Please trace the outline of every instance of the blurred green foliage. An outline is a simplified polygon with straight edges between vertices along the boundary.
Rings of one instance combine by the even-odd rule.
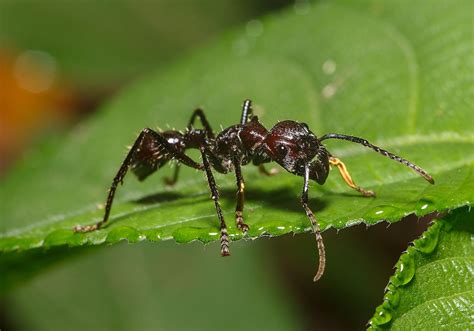
[[[1,0],[0,5],[0,47],[14,50],[31,49],[45,51],[57,60],[61,75],[84,89],[96,88],[109,89],[115,85],[156,67],[210,39],[223,29],[234,26],[260,14],[269,9],[280,7],[288,1],[279,1],[268,3],[264,1],[236,0],[217,1],[207,0],[194,1],[190,0],[171,1],[167,0],[149,1],[145,0],[67,1],[47,0],[43,1],[13,0]]]

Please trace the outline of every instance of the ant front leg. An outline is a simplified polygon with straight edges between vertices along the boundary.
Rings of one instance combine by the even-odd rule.
[[[302,193],[301,200],[302,205],[305,210],[306,214],[310,221],[312,226],[313,231],[315,235],[317,243],[319,256],[319,263],[317,272],[314,278],[314,282],[318,281],[324,273],[326,260],[325,255],[325,249],[324,244],[319,225],[313,213],[308,205],[308,192],[310,176],[310,167],[308,163],[305,166],[304,180],[304,184]]]
[[[214,138],[214,134],[212,129],[202,109],[197,107],[193,112],[187,126],[188,133],[194,129],[194,123],[197,117],[200,121],[208,138]],[[166,176],[163,180],[166,186],[174,186],[177,181],[179,174],[180,169],[180,165],[178,163],[174,169],[173,174],[171,178],[167,177]]]
[[[229,239],[226,225],[222,211],[219,201],[219,195],[218,188],[211,170],[211,166],[207,154],[208,152],[205,147],[201,147],[200,149],[202,157],[204,169],[207,177],[208,183],[211,193],[211,197],[214,202],[216,211],[220,222],[220,236],[221,256],[230,256],[229,247]]]
[[[235,170],[237,187],[237,203],[235,212],[237,228],[245,234],[250,230],[248,225],[244,223],[243,219],[244,199],[244,191],[245,187],[244,180],[242,174],[240,162],[233,160]]]
[[[119,183],[123,184],[123,180],[129,168],[135,161],[136,155],[139,151],[142,145],[143,140],[147,137],[155,140],[159,144],[173,157],[184,164],[193,168],[202,170],[202,165],[197,163],[183,153],[177,151],[169,144],[165,138],[158,133],[148,128],[144,128],[141,132],[128,153],[114,178],[108,193],[103,219],[99,222],[93,225],[80,226],[80,225],[74,227],[74,232],[88,232],[96,230],[102,227],[108,220],[117,187]]]
[[[368,197],[374,197],[375,195],[374,191],[366,190],[356,185],[352,179],[345,165],[342,161],[337,158],[331,156],[329,159],[330,165],[335,166],[337,167],[341,175],[341,176],[348,186],[361,193],[363,196]]]

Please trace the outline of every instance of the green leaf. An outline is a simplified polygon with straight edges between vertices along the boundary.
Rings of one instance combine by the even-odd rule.
[[[397,270],[391,278],[385,295],[383,304],[379,306],[370,322],[372,328],[392,329],[396,330],[433,329],[467,330],[472,323],[472,309],[474,302],[474,291],[472,285],[474,281],[474,248],[472,244],[472,237],[474,233],[473,213],[466,208],[456,211],[442,219],[434,222],[431,226],[400,258],[396,266]]]
[[[123,239],[135,242],[143,240],[158,241],[169,239],[185,242],[197,239],[206,242],[217,240],[219,226],[203,174],[186,168],[175,188],[165,188],[160,179],[171,171],[165,170],[140,183],[129,174],[117,195],[108,227],[88,234],[74,234],[71,229],[75,224],[91,224],[101,219],[103,211],[98,205],[104,202],[107,189],[126,152],[124,146],[132,143],[141,128],[156,125],[184,128],[194,107],[203,106],[214,129],[237,123],[242,99],[249,97],[255,101],[255,111],[269,129],[277,120],[288,119],[305,121],[318,136],[330,131],[361,136],[420,165],[434,176],[437,185],[431,185],[408,169],[363,147],[344,142],[329,141],[327,146],[331,153],[344,160],[357,184],[377,192],[377,198],[365,198],[350,190],[334,172],[323,187],[312,185],[310,203],[324,229],[331,227],[340,229],[362,222],[373,224],[382,221],[394,222],[411,213],[421,215],[471,204],[474,188],[472,174],[474,159],[473,112],[474,92],[470,79],[474,69],[471,16],[466,8],[472,5],[469,1],[434,2],[428,7],[422,2],[404,1],[351,4],[342,2],[317,4],[305,10],[289,11],[266,18],[252,27],[230,33],[217,43],[134,85],[110,103],[95,117],[79,126],[68,136],[32,150],[22,163],[1,185],[0,250],[7,251],[64,245],[76,246],[116,242]],[[250,237],[308,231],[311,226],[297,200],[302,188],[302,179],[286,173],[270,178],[260,176],[254,167],[245,167],[246,199],[245,220],[251,226]],[[222,192],[222,205],[232,239],[242,238],[234,225],[235,184],[233,174],[216,176]]]

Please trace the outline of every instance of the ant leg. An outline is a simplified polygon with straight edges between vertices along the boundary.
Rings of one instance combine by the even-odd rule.
[[[302,193],[301,200],[302,205],[305,210],[307,216],[310,220],[312,227],[314,233],[316,238],[318,248],[319,258],[319,263],[317,272],[314,278],[314,282],[318,281],[324,273],[326,260],[325,253],[325,249],[324,244],[319,225],[313,213],[308,205],[308,191],[310,176],[310,168],[308,163],[305,166],[304,180],[304,184]]]
[[[212,129],[204,114],[203,110],[199,108],[198,108],[194,110],[190,120],[187,127],[188,131],[191,131],[194,125],[194,124],[196,117],[199,117],[200,121],[206,132],[208,137],[210,138],[214,138],[214,134]]]
[[[220,206],[219,199],[219,194],[217,185],[213,176],[207,154],[205,147],[200,147],[204,168],[208,180],[208,184],[211,192],[211,197],[214,202],[216,211],[220,222],[220,236],[221,256],[230,256],[229,247],[229,240],[228,235],[227,228],[222,211]]]
[[[336,166],[347,185],[359,192],[364,196],[367,197],[374,197],[375,195],[374,191],[366,190],[356,185],[352,179],[345,165],[342,161],[337,158],[333,157],[329,158],[330,165]]]
[[[80,226],[80,225],[74,227],[74,232],[88,232],[96,230],[102,227],[108,220],[114,197],[117,187],[119,183],[123,184],[123,180],[128,170],[133,163],[137,152],[139,151],[141,144],[146,136],[152,136],[168,153],[181,162],[196,169],[202,169],[202,165],[197,163],[183,153],[176,151],[166,140],[166,139],[156,132],[148,128],[144,128],[141,132],[127,155],[114,178],[109,191],[106,203],[104,216],[101,221],[93,225]]]
[[[279,173],[279,170],[276,168],[272,168],[269,170],[267,170],[263,164],[259,164],[258,167],[259,173],[268,176],[273,176]]]
[[[194,123],[197,117],[200,121],[205,130],[208,137],[210,138],[214,138],[214,134],[212,129],[204,114],[203,110],[199,108],[198,108],[194,110],[190,119],[187,126],[187,130],[190,131],[193,129]],[[176,167],[174,170],[173,175],[171,178],[167,177],[164,178],[164,181],[165,185],[170,186],[174,186],[177,181],[179,173],[180,167],[178,163]]]
[[[180,168],[180,164],[179,163],[175,166],[174,170],[173,175],[171,178],[167,177],[166,176],[163,180],[165,184],[165,185],[169,186],[173,186],[176,184],[178,177]]]
[[[237,187],[237,203],[235,212],[237,228],[245,234],[250,230],[248,225],[244,223],[243,219],[244,199],[244,188],[245,190],[244,180],[242,175],[240,163],[236,160],[234,160],[234,165],[236,177]]]
[[[251,100],[247,99],[243,102],[242,112],[240,124],[242,125],[246,124],[251,116],[253,116],[253,112],[251,106]]]

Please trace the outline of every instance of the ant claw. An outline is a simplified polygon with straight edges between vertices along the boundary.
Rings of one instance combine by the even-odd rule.
[[[365,190],[361,188],[358,188],[358,191],[365,197],[375,197],[376,195],[374,191],[369,190]]]
[[[244,233],[244,235],[246,235],[249,229],[249,226],[246,224],[245,224],[243,220],[243,216],[241,211],[236,211],[236,224],[238,229]]]
[[[73,232],[80,233],[91,232],[97,230],[98,228],[97,224],[93,224],[95,225],[88,225],[84,226],[78,225],[74,226],[73,231]]]
[[[247,235],[247,234],[249,230],[249,226],[247,224],[241,223],[237,225],[238,229],[245,235],[243,236]]]
[[[230,256],[230,252],[229,250],[228,243],[224,244],[225,243],[221,243],[221,256],[223,257]]]
[[[237,227],[239,227],[237,228],[245,234],[247,234],[248,230],[249,230],[249,226],[247,224],[243,223],[238,223]]]

